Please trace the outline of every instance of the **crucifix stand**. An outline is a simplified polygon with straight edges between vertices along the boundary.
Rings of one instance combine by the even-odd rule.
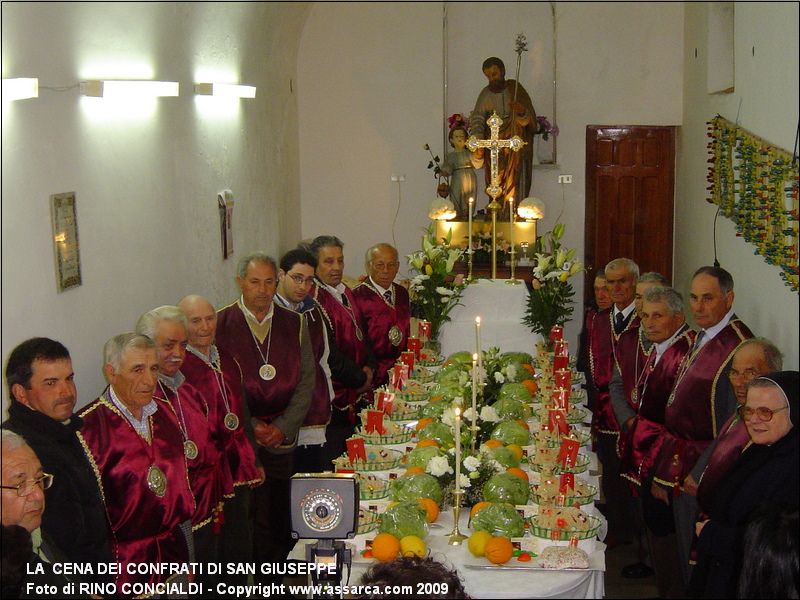
[[[486,121],[490,129],[490,139],[480,140],[475,136],[470,136],[466,144],[467,149],[474,153],[478,148],[490,148],[491,184],[486,188],[486,192],[493,199],[486,208],[491,212],[492,220],[492,244],[491,255],[492,279],[496,279],[497,212],[500,207],[497,198],[501,192],[498,169],[500,148],[508,148],[517,153],[526,143],[518,135],[508,139],[499,139],[499,129],[503,122],[495,111]]]

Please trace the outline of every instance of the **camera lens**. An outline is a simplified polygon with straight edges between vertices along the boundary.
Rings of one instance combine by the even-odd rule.
[[[327,507],[323,505],[319,505],[315,510],[316,514],[320,519],[324,519],[328,516],[329,512],[328,508]]]

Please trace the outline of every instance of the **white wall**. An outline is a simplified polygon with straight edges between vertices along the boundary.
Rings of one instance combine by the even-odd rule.
[[[397,197],[395,184],[388,182],[392,173],[407,174],[396,230],[397,245],[402,255],[418,248],[420,228],[426,225],[427,208],[434,195],[435,181],[426,167],[429,156],[421,149],[425,142],[441,154],[442,98],[442,9],[440,3],[358,4],[317,4],[312,9],[302,35],[298,62],[302,223],[303,237],[333,232],[344,239],[349,273],[356,276],[361,270],[363,250],[376,241],[390,239]],[[585,164],[585,127],[590,124],[633,124],[676,125],[682,122],[682,71],[683,5],[679,3],[557,3],[558,35],[558,80],[559,170],[536,169],[532,193],[548,202],[548,213],[539,230],[548,231],[563,208],[562,220],[567,226],[565,243],[583,252]],[[509,77],[513,77],[513,39],[520,30],[527,34],[531,51],[525,57],[533,84],[520,77],[535,98],[553,93],[549,83],[537,84],[549,74],[547,49],[539,36],[551,31],[549,6],[499,2],[450,4],[451,60],[460,60],[448,70],[455,80],[447,101],[449,110],[470,110],[484,82],[479,66],[491,52],[506,60]],[[573,173],[573,184],[564,188],[564,205],[556,174]],[[580,327],[579,319],[566,328],[574,344]],[[479,39],[471,57],[466,55],[464,40]],[[552,116],[552,107],[544,99],[540,113]],[[576,281],[577,299],[582,297],[582,282]],[[462,82],[471,75],[473,88],[467,89]]]
[[[760,2],[737,3],[735,7],[735,91],[731,94],[707,95],[706,45],[708,9],[705,3],[686,3],[684,65],[684,125],[680,143],[676,202],[675,269],[677,286],[684,291],[688,289],[692,272],[699,266],[713,263],[713,221],[716,207],[706,202],[707,148],[706,121],[717,114],[735,122],[738,112],[742,127],[791,153],[798,119],[798,5],[794,3]],[[761,256],[754,255],[754,246],[737,237],[733,222],[720,216],[717,229],[717,246],[720,264],[732,273],[735,281],[735,310],[753,331],[774,341],[785,353],[785,368],[798,369],[798,294],[784,285],[777,267],[766,264]]]
[[[79,80],[95,78],[150,78],[180,81],[181,97],[160,99],[149,109],[141,104],[118,110],[106,101],[80,97],[74,88],[63,91],[40,89],[40,97],[3,107],[2,136],[2,360],[18,342],[39,334],[65,342],[74,357],[81,406],[92,399],[105,385],[100,371],[102,343],[114,334],[132,329],[139,314],[158,305],[177,302],[185,293],[200,292],[219,304],[235,297],[234,273],[236,257],[259,248],[275,254],[294,244],[300,233],[296,99],[289,86],[295,76],[297,40],[309,6],[302,4],[254,3],[25,3],[3,3],[2,36],[3,77],[37,76],[42,88],[74,86]],[[49,206],[50,193],[76,191],[83,285],[60,294],[56,292]],[[225,114],[211,114],[193,98],[193,82],[208,78],[257,85],[257,99],[242,101]],[[216,192],[231,187],[236,197],[234,224],[235,255],[222,261]]]

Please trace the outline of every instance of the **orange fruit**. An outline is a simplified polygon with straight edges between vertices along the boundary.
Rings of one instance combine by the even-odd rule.
[[[511,540],[506,537],[498,536],[490,539],[486,544],[484,554],[489,561],[495,564],[501,564],[505,563],[511,559],[513,554],[513,546]]]
[[[533,397],[538,391],[538,385],[536,381],[532,379],[526,379],[522,381],[522,382]]]
[[[423,439],[425,440],[420,440],[416,445],[416,447],[423,447],[432,446],[439,447],[439,443],[435,440],[431,439]]]
[[[523,450],[521,446],[513,443],[506,446],[514,455],[517,461],[521,460],[523,456]]]
[[[432,402],[437,402],[443,400],[443,396],[441,395],[431,395],[429,401]]]
[[[515,476],[519,477],[527,482],[529,481],[529,477],[525,471],[517,467],[508,467],[506,472]]]
[[[387,533],[379,533],[374,539],[372,543],[372,551],[373,557],[382,562],[394,560],[400,554],[400,542],[398,538],[391,534]]]
[[[424,508],[426,512],[426,519],[429,524],[435,522],[438,517],[439,513],[439,506],[433,499],[424,497],[417,499],[418,504]]]
[[[526,420],[522,419],[517,419],[516,422],[518,423],[522,426],[527,430],[531,429],[530,428]]]
[[[491,502],[482,501],[475,504],[472,508],[470,512],[470,519],[474,518],[477,513],[491,505]]]
[[[407,475],[421,474],[425,473],[425,469],[423,467],[417,466],[412,466],[407,468],[404,474],[404,475],[409,476]]]
[[[525,371],[526,371],[531,375],[535,375],[535,369],[533,365],[529,363],[525,363],[521,365]]]
[[[500,441],[495,439],[490,439],[483,443],[488,448],[497,448],[502,447],[504,446],[503,442]]]
[[[425,428],[429,424],[433,423],[433,419],[425,417],[419,420],[416,425],[415,430],[418,432]]]

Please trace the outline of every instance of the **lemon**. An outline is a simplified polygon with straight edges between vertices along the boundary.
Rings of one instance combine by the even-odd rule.
[[[421,558],[425,557],[427,553],[427,546],[424,540],[417,536],[413,535],[404,536],[400,541],[401,556],[415,556]]]
[[[484,556],[486,543],[492,538],[491,533],[481,530],[475,532],[469,537],[468,544],[468,549],[474,556],[479,557]]]
[[[523,451],[522,447],[517,444],[510,444],[506,446],[509,450],[511,450],[513,454],[517,461],[521,460],[523,456]]]

